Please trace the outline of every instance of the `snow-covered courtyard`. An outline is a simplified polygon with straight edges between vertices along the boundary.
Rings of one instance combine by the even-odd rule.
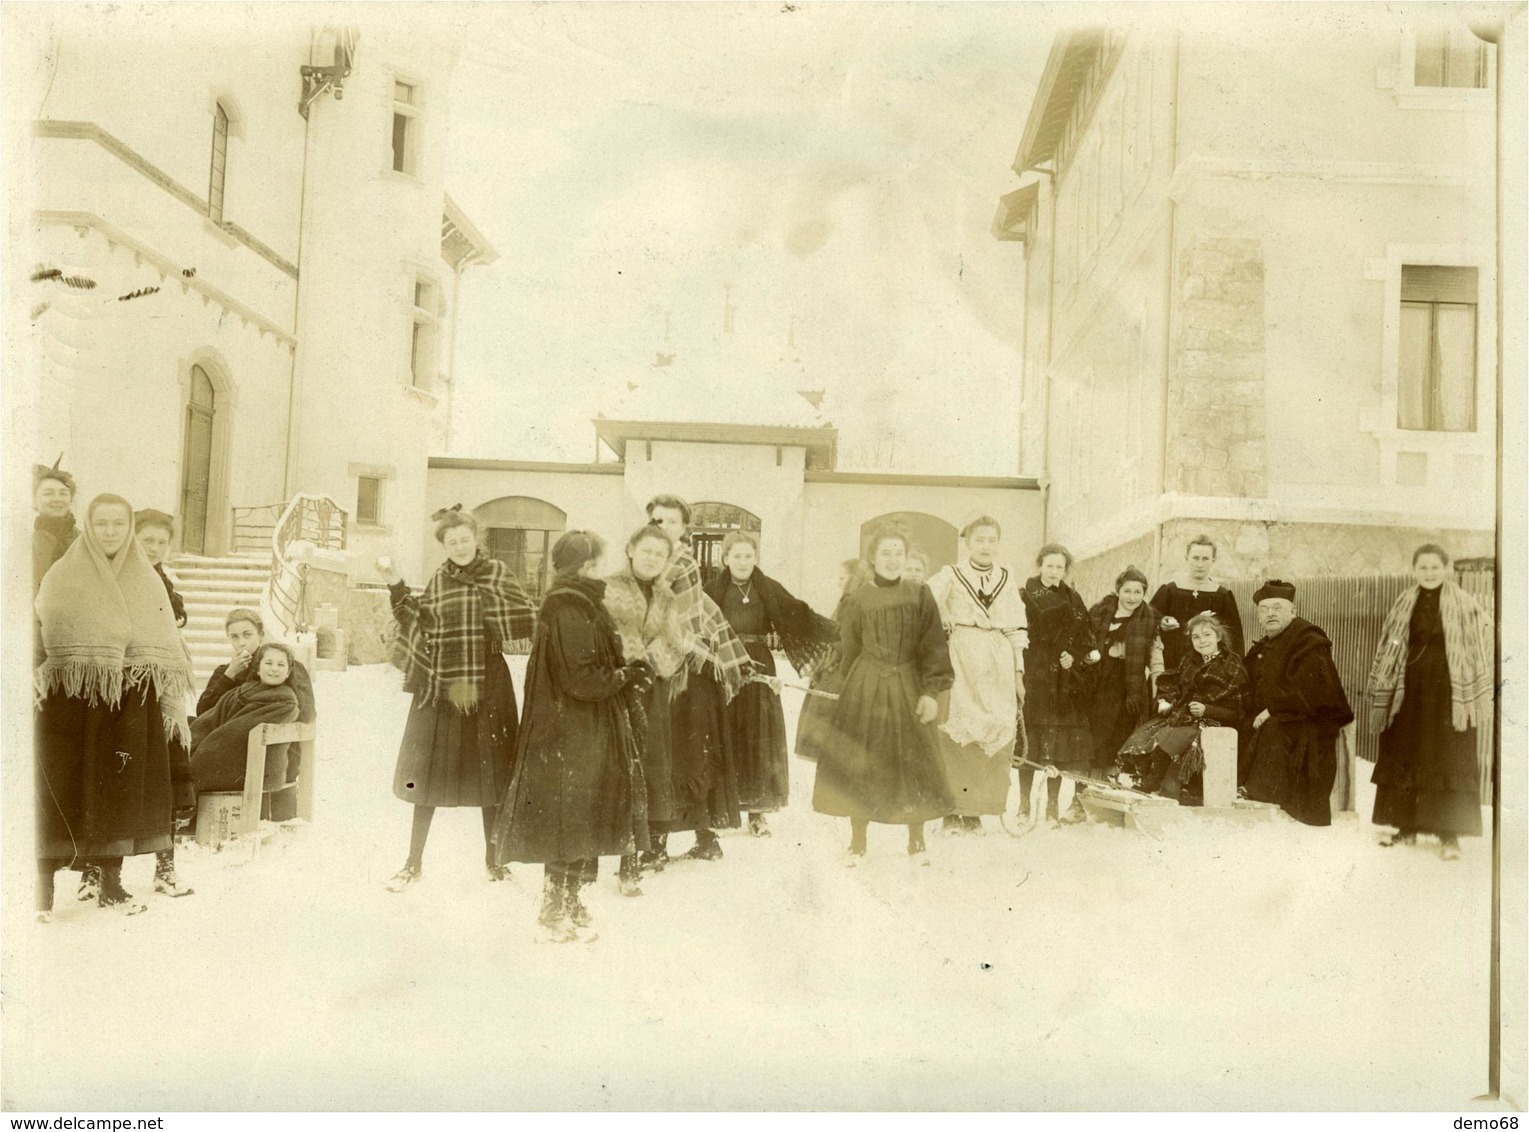
[[[1161,840],[1103,825],[1045,829],[1012,839],[989,818],[985,837],[930,835],[929,868],[909,863],[901,830],[876,826],[862,867],[842,867],[849,823],[811,812],[812,765],[793,759],[793,808],[772,818],[773,839],[724,834],[722,862],[678,861],[631,900],[617,894],[612,860],[586,896],[599,934],[592,943],[542,944],[534,929],[542,869],[518,865],[509,884],[488,884],[477,812],[437,814],[420,887],[396,896],[382,887],[404,860],[411,814],[390,788],[407,702],[396,671],[379,666],[316,675],[320,709],[316,822],[280,831],[261,848],[181,849],[180,873],[196,894],[180,900],[148,895],[149,911],[131,918],[73,901],[74,874],[61,874],[55,918],[40,925],[13,915],[5,943],[5,1106],[22,1110],[529,1109],[1459,1109],[1486,1091],[1491,897],[1489,839],[1465,841],[1462,861],[1443,863],[1432,845],[1382,850],[1369,823],[1368,767],[1361,767],[1360,811],[1319,830],[1284,822],[1247,826],[1193,816],[1168,826]],[[126,887],[149,894],[152,857],[127,862]],[[792,732],[800,693],[784,692]]]

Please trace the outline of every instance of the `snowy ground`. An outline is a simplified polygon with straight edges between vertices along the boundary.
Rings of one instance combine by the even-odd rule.
[[[485,882],[477,812],[438,812],[420,888],[397,896],[382,887],[405,857],[410,811],[391,796],[392,767],[408,703],[387,667],[320,675],[318,815],[312,828],[285,831],[259,852],[182,850],[181,874],[197,893],[181,901],[155,897],[137,918],[72,904],[72,877],[61,874],[57,916],[44,926],[12,916],[6,942],[4,1105],[21,1110],[737,1108],[1006,1109],[1459,1109],[1486,1089],[1490,864],[1487,840],[1465,841],[1463,861],[1443,863],[1432,849],[1378,849],[1376,829],[1351,816],[1322,831],[1284,822],[1249,828],[1196,818],[1171,826],[1161,841],[1102,825],[1039,831],[1025,837],[948,837],[931,827],[929,868],[909,864],[901,830],[872,826],[870,857],[857,870],[841,865],[849,823],[811,813],[812,765],[793,759],[793,808],[773,818],[773,839],[724,835],[725,861],[677,863],[634,900],[617,895],[611,861],[587,897],[600,938],[575,945],[537,943],[533,929],[541,869],[522,865],[508,885]],[[124,870],[129,890],[149,893],[152,859],[135,859]],[[801,695],[785,692],[791,727]]]

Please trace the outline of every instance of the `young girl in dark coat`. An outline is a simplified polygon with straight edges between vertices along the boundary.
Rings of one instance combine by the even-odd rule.
[[[841,648],[845,677],[833,724],[840,741],[822,752],[814,786],[813,807],[817,812],[851,818],[852,832],[848,862],[853,865],[866,851],[869,822],[907,825],[909,856],[925,854],[924,823],[950,813],[954,805],[937,747],[934,722],[939,710],[936,695],[951,688],[954,676],[938,606],[926,586],[902,578],[908,546],[906,532],[888,526],[874,533],[869,550],[875,570],[873,582],[852,592],[841,607]]]
[[[798,672],[816,663],[838,637],[837,625],[818,614],[758,568],[758,539],[751,532],[729,532],[722,544],[723,571],[704,587],[736,632],[760,672],[768,679],[777,676],[771,641],[783,649]],[[740,807],[749,813],[749,832],[755,836],[770,836],[764,814],[784,809],[789,799],[789,760],[784,713],[778,690],[763,682],[750,682],[726,705],[725,718],[733,747]]]
[[[299,700],[291,678],[296,661],[287,646],[269,641],[259,646],[252,658],[248,677],[220,699],[212,710],[197,717],[191,724],[191,774],[198,792],[236,791],[244,789],[249,735],[257,725],[292,723],[299,717]],[[267,752],[263,789],[269,791],[287,785],[287,749],[283,746],[272,746]]]
[[[1025,695],[1024,714],[1029,760],[1075,774],[1086,774],[1093,760],[1093,740],[1088,717],[1099,654],[1087,608],[1079,595],[1064,579],[1073,562],[1070,552],[1059,544],[1047,544],[1037,555],[1038,574],[1027,581],[1022,594],[1026,609],[1028,633],[1024,675]],[[1019,771],[1020,818],[1029,817],[1034,768],[1026,766]],[[1047,785],[1047,819],[1057,822],[1061,778],[1051,771]],[[1076,792],[1066,822],[1083,820],[1082,808]]]
[[[1237,727],[1241,719],[1248,678],[1242,660],[1236,654],[1230,630],[1213,613],[1200,613],[1191,618],[1186,629],[1192,648],[1173,677],[1174,700],[1159,699],[1158,716],[1137,728],[1120,749],[1120,769],[1131,776],[1133,787],[1197,805],[1201,797],[1200,778],[1204,765],[1200,731],[1207,726]]]
[[[1119,751],[1134,730],[1150,717],[1155,679],[1163,672],[1162,646],[1159,631],[1160,613],[1145,600],[1148,582],[1144,574],[1131,565],[1116,578],[1115,592],[1104,597],[1092,607],[1090,614],[1101,653],[1095,690],[1090,711],[1090,726],[1094,744],[1092,771],[1096,777],[1107,773],[1114,766]]]
[[[600,855],[628,856],[647,845],[646,789],[639,751],[641,700],[652,678],[646,663],[625,664],[619,634],[604,604],[605,583],[594,576],[605,548],[602,539],[587,531],[572,531],[561,536],[551,551],[555,575],[542,607],[527,670],[524,713],[519,730],[514,773],[501,806],[494,836],[498,862],[544,862],[545,881],[539,922],[555,941],[573,940],[590,922],[579,889],[595,879]]]
[[[508,871],[495,861],[491,839],[499,802],[509,782],[513,766],[517,721],[514,688],[501,650],[511,641],[530,639],[535,629],[535,608],[507,566],[481,552],[476,521],[472,515],[454,507],[436,513],[436,537],[448,554],[420,597],[414,596],[387,560],[379,560],[378,568],[388,585],[402,640],[405,689],[414,693],[394,776],[394,795],[414,806],[408,861],[386,886],[398,893],[421,879],[423,851],[437,806],[481,808],[488,880],[503,880]]]

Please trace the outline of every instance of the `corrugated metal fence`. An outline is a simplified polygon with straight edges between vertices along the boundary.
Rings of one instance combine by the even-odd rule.
[[[1369,728],[1365,694],[1369,671],[1378,645],[1385,616],[1398,596],[1413,582],[1412,576],[1319,576],[1285,579],[1296,587],[1298,614],[1322,628],[1334,642],[1334,657],[1346,692],[1356,714],[1356,751],[1358,758],[1372,763],[1378,757],[1378,736]],[[1252,594],[1262,582],[1238,580],[1226,583],[1237,599],[1248,645],[1259,638]],[[1459,572],[1457,582],[1495,617],[1492,569]],[[1483,805],[1491,803],[1492,727],[1490,715],[1484,725],[1478,727],[1478,761]]]

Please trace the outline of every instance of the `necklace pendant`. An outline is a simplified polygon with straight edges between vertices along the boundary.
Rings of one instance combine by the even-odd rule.
[[[750,597],[746,594],[742,596],[742,604],[750,604]]]

